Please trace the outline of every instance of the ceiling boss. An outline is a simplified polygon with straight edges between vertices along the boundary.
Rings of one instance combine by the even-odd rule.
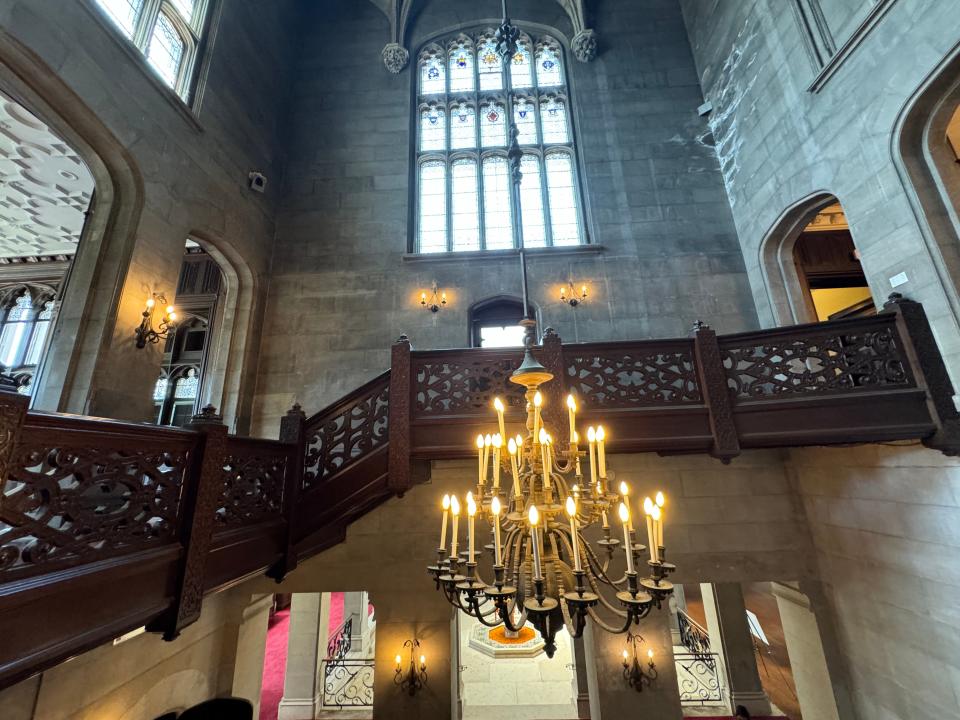
[[[561,442],[543,422],[543,397],[538,388],[554,378],[530,353],[528,344],[523,363],[511,376],[511,381],[526,388],[526,425],[520,434],[508,435],[502,401],[497,397],[493,403],[497,418],[497,431],[476,437],[478,476],[476,491],[467,493],[467,552],[458,552],[461,505],[456,497],[443,497],[440,546],[437,550],[438,563],[427,568],[450,603],[489,627],[503,626],[515,633],[529,621],[544,639],[546,655],[553,657],[557,632],[564,626],[574,638],[581,637],[589,617],[597,627],[612,633],[625,633],[672,593],[674,587],[666,578],[676,567],[666,561],[663,533],[665,497],[660,493],[637,504],[646,517],[647,546],[636,543],[629,487],[622,481],[614,490],[612,474],[607,474],[604,427],[587,428],[585,449],[576,427],[577,402],[572,395],[567,398],[569,428],[562,428],[567,442]],[[486,581],[479,571],[475,523],[478,516],[489,524],[492,536],[493,583]],[[637,568],[646,552],[650,575],[641,579]],[[619,520],[620,532],[612,530],[610,520]],[[447,525],[452,514],[452,533],[448,544]],[[592,544],[586,537],[599,538]]]

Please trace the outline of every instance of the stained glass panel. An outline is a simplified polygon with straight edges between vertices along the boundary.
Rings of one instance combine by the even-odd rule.
[[[197,0],[170,0],[173,6],[187,24],[191,24],[193,21],[197,3]]]
[[[503,90],[502,60],[496,49],[496,44],[494,40],[488,39],[481,43],[478,49],[480,91],[487,91]]]
[[[169,382],[167,377],[160,377],[156,382],[153,394],[153,400],[156,402],[163,402],[166,397]]]
[[[518,140],[521,145],[537,144],[537,132],[535,112],[533,102],[525,98],[517,98],[514,102],[514,112],[515,120],[519,133]]]
[[[556,152],[548,155],[546,159],[546,170],[553,242],[554,246],[567,246],[582,244],[577,199],[575,189],[572,157],[566,153]]]
[[[114,23],[128,38],[132,38],[136,25],[137,19],[142,9],[144,0],[97,0],[97,4],[105,11],[107,15]]]
[[[165,83],[172,88],[176,87],[186,46],[184,41],[171,20],[164,13],[160,13],[152,33],[146,56],[151,65],[157,72]]]
[[[451,149],[467,149],[476,147],[476,112],[473,107],[464,104],[451,109]]]
[[[199,387],[199,379],[196,369],[190,368],[185,375],[177,379],[174,389],[174,398],[179,399],[191,399],[196,398]]]
[[[517,52],[512,58],[510,66],[512,87],[516,89],[525,88],[529,88],[533,86],[533,78],[531,56],[529,45],[526,41],[522,41]]]
[[[480,250],[479,193],[476,161],[471,159],[460,159],[453,162],[452,170],[452,251]]]
[[[487,249],[508,249],[514,246],[512,231],[510,199],[510,178],[508,161],[505,157],[486,157],[483,162],[483,183],[485,239]]]
[[[473,92],[475,87],[474,53],[472,48],[464,44],[458,44],[452,48],[449,55],[450,93],[465,92]]]
[[[551,87],[563,85],[563,79],[561,62],[559,54],[553,46],[545,45],[538,49],[536,61],[537,73],[537,81],[539,87]]]
[[[483,147],[502,147],[507,145],[506,112],[502,104],[491,102],[481,107],[481,142]]]
[[[541,101],[541,124],[544,144],[569,143],[569,134],[565,104],[562,100],[552,97]]]
[[[540,161],[538,157],[527,153],[521,160],[521,169],[523,176],[520,195],[522,224],[525,247],[544,247],[546,243],[546,227],[544,213],[540,167]]]
[[[442,151],[446,149],[446,115],[444,109],[436,106],[432,106],[421,110],[421,151]]]
[[[445,67],[440,56],[435,54],[431,54],[424,58],[421,63],[420,72],[420,92],[424,95],[442,93],[446,91],[446,86]]]
[[[446,164],[440,161],[430,161],[422,164],[420,168],[419,189],[419,251],[425,253],[445,252],[447,248],[446,231]]]

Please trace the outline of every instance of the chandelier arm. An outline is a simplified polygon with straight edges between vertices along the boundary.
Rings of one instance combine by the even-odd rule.
[[[497,628],[501,623],[500,621],[493,623],[488,622],[486,618],[497,613],[499,609],[495,606],[488,614],[481,610],[481,604],[478,598],[474,597],[470,603],[476,613],[469,613],[474,617],[483,625],[490,628]]]
[[[614,606],[605,596],[602,589],[594,576],[587,574],[586,576],[592,590],[598,597],[600,603],[618,617],[627,617],[628,613]]]
[[[589,608],[587,612],[596,625],[605,631],[612,634],[619,635],[626,633],[634,622],[647,616],[650,611],[650,607],[648,607],[637,615],[635,620],[633,615],[627,613],[622,627],[618,628],[605,622],[593,608]]]
[[[627,579],[625,574],[619,580],[615,581],[610,578],[607,572],[609,565],[609,559],[601,565],[600,561],[592,547],[588,544],[586,544],[587,555],[589,564],[593,569],[596,577],[605,584],[618,589],[622,589],[625,585]]]

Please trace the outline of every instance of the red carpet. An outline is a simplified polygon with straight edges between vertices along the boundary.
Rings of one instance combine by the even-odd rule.
[[[277,720],[279,704],[283,694],[284,679],[286,666],[288,633],[289,629],[289,610],[278,611],[271,619],[267,636],[261,693],[260,720]]]

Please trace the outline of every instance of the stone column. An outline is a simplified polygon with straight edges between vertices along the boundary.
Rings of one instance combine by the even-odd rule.
[[[655,610],[631,631],[644,637],[645,643],[641,646],[644,659],[648,648],[653,648],[657,674],[653,684],[639,692],[630,686],[623,675],[622,652],[626,646],[625,635],[613,635],[595,627],[590,621],[584,635],[589,693],[590,720],[619,720],[645,717],[660,720],[679,720],[683,717],[677,681],[671,637],[669,612],[665,604],[662,610]]]
[[[371,599],[377,610],[377,633],[374,672],[374,702],[373,715],[376,720],[440,720],[451,718],[453,705],[452,681],[457,677],[454,665],[451,626],[452,609],[440,593],[410,592],[399,586],[396,592],[371,593]],[[396,656],[400,654],[404,672],[409,664],[409,649],[404,649],[404,643],[412,638],[420,641],[420,653],[426,656],[427,684],[412,697],[395,684]]]
[[[771,714],[771,704],[764,691],[757,667],[752,635],[749,628],[741,585],[737,583],[719,583],[710,585],[702,585],[705,612],[711,637],[711,648],[723,657],[727,680],[730,690],[732,709],[741,704],[748,709],[752,715],[762,716]]]
[[[799,702],[803,716],[820,720],[839,720],[837,704],[833,694],[824,690],[833,687],[825,656],[819,628],[808,597],[794,587],[774,582],[771,587],[777,603]]]
[[[297,593],[292,596],[284,690],[284,694],[279,707],[278,720],[312,720],[321,707],[322,697],[322,661],[326,653],[330,603],[329,594],[313,593]]]
[[[578,718],[590,720],[589,688],[586,645],[584,637],[579,639],[572,639],[572,651],[575,669],[575,687]]]
[[[221,694],[247,699],[254,704],[254,717],[258,717],[262,685],[262,680],[269,616],[273,598],[272,594],[238,596],[230,609],[229,617],[224,627],[224,644],[222,650],[223,663],[220,676],[219,689]]]
[[[679,617],[679,611],[686,611],[686,604],[683,586],[678,584],[674,588],[674,592],[669,601],[671,638],[674,646],[678,646],[682,644],[680,634]]]
[[[343,622],[352,621],[351,634],[351,644],[350,657],[365,657],[364,638],[364,632],[366,625],[367,596],[365,592],[356,591],[354,592],[344,592]]]

